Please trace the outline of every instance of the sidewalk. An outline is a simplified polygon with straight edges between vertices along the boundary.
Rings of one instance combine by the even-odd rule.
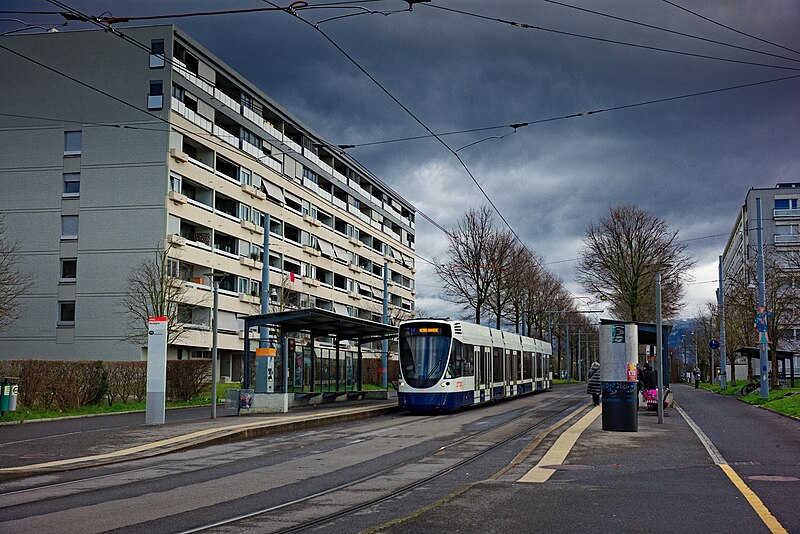
[[[398,410],[397,400],[362,400],[295,408],[288,413],[235,416],[235,410],[218,409],[218,418],[196,419],[189,421],[168,421],[163,425],[144,425],[144,414],[107,415],[102,418],[80,418],[50,422],[40,422],[29,425],[10,425],[2,428],[4,433],[12,433],[21,427],[35,427],[36,435],[32,437],[20,436],[17,440],[6,434],[6,443],[0,443],[0,479],[19,477],[120,462],[163,454],[177,450],[262,436],[273,433],[317,426],[381,415]],[[135,422],[120,427],[110,418],[123,417]]]
[[[682,532],[727,533],[746,531],[756,533],[771,532],[739,490],[712,458],[704,444],[677,408],[670,407],[661,425],[653,412],[638,411],[638,432],[604,432],[599,410],[568,451],[551,466],[548,455],[558,444],[542,444],[528,461],[509,471],[496,480],[485,480],[472,485],[467,490],[444,499],[442,504],[404,521],[397,521],[380,532],[409,534],[439,531],[467,531],[480,523],[493,532],[515,532],[525,530],[555,533],[593,532],[670,533]],[[733,412],[756,410],[732,399],[716,399],[714,394],[677,385],[673,391],[679,408],[683,399],[694,408],[717,400],[730,401],[726,407]],[[796,505],[784,506],[777,501],[765,501],[791,533],[794,521],[787,514],[796,514]],[[579,426],[577,418],[562,435]],[[552,471],[549,476],[539,476],[538,470]],[[759,412],[782,422],[784,418]]]

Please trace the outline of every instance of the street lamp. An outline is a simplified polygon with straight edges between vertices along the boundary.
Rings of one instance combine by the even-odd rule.
[[[211,419],[216,419],[217,387],[218,364],[217,362],[218,340],[218,302],[219,284],[227,275],[227,273],[217,272],[212,272],[205,275],[212,280],[213,292],[212,331],[212,346],[211,350],[212,368],[211,412]]]

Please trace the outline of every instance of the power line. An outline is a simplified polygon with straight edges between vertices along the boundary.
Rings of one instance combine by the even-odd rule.
[[[719,45],[746,51],[786,60],[800,62],[800,59],[775,54],[712,39],[698,36],[675,30],[649,24],[589,9],[576,6],[555,0],[542,0],[545,2],[596,15],[652,29]]]
[[[486,199],[514,236],[524,247],[525,245],[513,229],[509,223],[483,188],[468,167],[457,153],[435,133],[418,117],[386,88],[337,43],[320,28],[300,16],[296,13],[292,13],[301,21],[315,29],[321,35],[343,55],[359,70],[366,76],[432,136],[438,141],[456,158]],[[275,5],[268,0],[263,0],[268,4]]]
[[[726,25],[702,15],[689,9],[679,5],[669,0],[663,0],[664,2],[704,20],[739,34],[759,41],[800,55],[800,51],[775,43],[747,33]]]
[[[437,134],[414,136],[356,144],[336,145],[340,148],[346,149],[429,138],[438,135],[439,137],[459,134],[470,133],[506,128],[514,128],[594,115],[602,113],[640,107],[701,96],[747,88],[800,78],[800,74],[793,75],[715,89],[656,99],[582,112],[556,116],[543,119],[538,119],[523,121],[516,123],[482,127],[448,132]]]
[[[421,4],[427,7],[455,13],[484,20],[500,23],[524,29],[529,29],[542,31],[571,37],[575,37],[595,41],[673,54],[725,62],[748,65],[798,71],[800,68],[769,64],[708,55],[675,50],[666,48],[640,44],[593,36],[538,26],[531,24],[497,18],[452,8],[445,7],[432,4]]]

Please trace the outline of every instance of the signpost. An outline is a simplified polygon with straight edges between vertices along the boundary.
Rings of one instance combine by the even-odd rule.
[[[145,425],[160,425],[165,423],[166,375],[167,343],[168,321],[166,317],[150,317],[148,323],[147,383],[146,396],[146,408]]]

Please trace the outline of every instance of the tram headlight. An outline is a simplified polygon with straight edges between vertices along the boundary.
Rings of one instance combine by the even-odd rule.
[[[442,382],[441,384],[440,382],[440,387],[446,387],[450,385],[450,382]]]

